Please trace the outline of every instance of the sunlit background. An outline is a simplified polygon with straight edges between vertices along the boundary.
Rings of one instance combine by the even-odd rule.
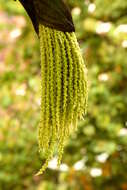
[[[84,121],[79,121],[78,126],[79,130],[73,134],[67,143],[61,166],[57,169],[55,156],[49,164],[48,169],[43,176],[35,177],[35,174],[42,165],[43,155],[39,155],[38,151],[37,136],[37,127],[40,115],[40,59],[39,42],[30,21],[22,7],[18,1],[6,0],[0,0],[0,190],[127,190],[127,0],[68,0],[72,13],[76,29],[76,34],[78,38],[83,56],[87,65],[89,77],[89,96],[88,111]]]

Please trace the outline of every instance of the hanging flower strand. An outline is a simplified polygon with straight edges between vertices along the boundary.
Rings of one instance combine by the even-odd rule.
[[[50,1],[42,0],[20,0],[20,1],[26,10],[32,21],[35,29],[39,37],[40,41],[41,65],[41,108],[40,123],[38,129],[38,133],[39,151],[45,153],[46,158],[44,163],[37,175],[42,174],[48,166],[49,161],[51,160],[54,155],[54,150],[57,145],[58,165],[60,165],[63,153],[65,142],[69,136],[71,132],[77,128],[77,121],[83,116],[86,111],[87,103],[88,90],[87,79],[87,70],[85,66],[75,34],[75,30],[70,12],[65,4],[62,0],[48,0]]]

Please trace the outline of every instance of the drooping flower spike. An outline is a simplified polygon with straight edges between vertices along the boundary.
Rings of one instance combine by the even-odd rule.
[[[30,17],[33,23],[35,29],[39,37],[40,41],[41,65],[41,108],[40,123],[38,129],[38,134],[39,150],[44,152],[46,159],[42,167],[37,175],[42,174],[48,166],[49,161],[51,160],[54,155],[54,151],[57,146],[58,165],[60,165],[66,140],[69,136],[72,131],[76,129],[78,119],[82,118],[82,117],[86,111],[88,90],[87,83],[87,70],[84,63],[77,40],[74,31],[75,31],[71,15],[68,9],[63,0],[20,0]]]

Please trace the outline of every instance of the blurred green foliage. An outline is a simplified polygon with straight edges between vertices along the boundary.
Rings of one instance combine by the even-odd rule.
[[[84,58],[87,63],[89,79],[89,97],[88,112],[84,121],[79,121],[79,129],[72,137],[67,144],[63,158],[63,163],[67,164],[69,168],[66,172],[50,169],[42,176],[36,178],[34,175],[42,164],[41,158],[39,159],[37,140],[37,126],[39,121],[40,105],[40,61],[39,42],[30,22],[20,3],[9,0],[0,0],[0,190],[35,190],[123,190],[127,190],[127,87],[127,18],[126,14],[127,10],[127,0],[119,0],[92,0],[68,0],[72,13],[76,28],[76,32]]]

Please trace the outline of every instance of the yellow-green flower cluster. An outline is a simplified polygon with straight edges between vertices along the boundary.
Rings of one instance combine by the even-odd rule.
[[[40,25],[39,28],[40,43],[41,57],[41,77],[42,81],[41,98],[41,117],[38,132],[39,146],[39,150],[45,153],[46,160],[38,174],[41,174],[47,168],[49,160],[53,157],[54,153],[54,149],[57,145],[58,155],[58,165],[60,164],[62,157],[65,141],[69,135],[72,130],[76,128],[77,124],[77,120],[82,117],[86,110],[87,102],[87,76],[86,69],[84,63],[76,37],[74,32],[70,33],[68,32],[64,32],[53,29]]]

